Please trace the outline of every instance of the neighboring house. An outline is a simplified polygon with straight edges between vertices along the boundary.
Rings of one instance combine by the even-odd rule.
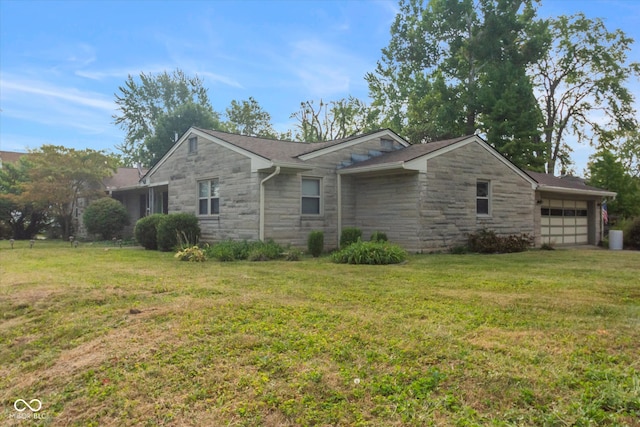
[[[138,184],[112,187],[109,192],[128,207],[134,221],[147,212],[183,212],[195,214],[199,218],[203,241],[273,239],[282,244],[305,247],[308,235],[313,230],[325,231],[325,249],[337,248],[341,230],[346,227],[360,227],[366,240],[375,231],[385,232],[390,240],[413,252],[425,252],[441,250],[466,243],[468,234],[486,228],[502,235],[526,233],[533,236],[536,246],[546,242],[557,244],[597,244],[600,239],[601,221],[600,202],[607,197],[614,197],[615,193],[589,187],[579,182],[523,171],[511,163],[477,135],[424,144],[411,145],[389,129],[339,140],[312,144],[281,141],[238,135],[191,127]]]
[[[4,168],[3,167],[3,163],[16,163],[22,156],[26,155],[26,153],[18,152],[4,151],[0,151],[0,169]]]

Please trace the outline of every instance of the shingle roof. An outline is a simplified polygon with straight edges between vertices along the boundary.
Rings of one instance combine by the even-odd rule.
[[[597,192],[606,192],[606,190],[591,186],[585,184],[584,180],[582,178],[570,176],[562,177],[556,177],[550,174],[530,171],[524,171],[541,186],[563,188],[573,190],[577,190]]]
[[[265,138],[233,134],[220,131],[196,128],[197,130],[227,142],[238,147],[269,160],[293,161],[295,157],[303,153],[309,149],[309,144],[287,141],[283,141]]]
[[[108,191],[110,188],[111,190],[123,188],[136,186],[138,183],[141,177],[139,170],[136,168],[125,168],[119,167],[115,174],[103,180],[103,182]],[[141,170],[143,176],[147,171],[143,169],[142,172]]]
[[[335,140],[323,142],[311,143],[288,141],[234,134],[220,131],[195,128],[199,131],[220,139],[266,159],[293,162],[300,161],[297,157],[316,151],[370,135],[381,131],[379,130],[365,134],[361,134]]]
[[[354,169],[376,165],[380,165],[390,163],[406,162],[431,153],[466,139],[471,136],[465,136],[456,138],[422,144],[415,144],[405,148],[391,152],[385,153],[379,156],[373,157],[367,160],[355,163],[355,164],[345,167],[344,169]]]
[[[0,159],[4,162],[9,163],[13,163],[17,162],[19,158],[26,155],[27,153],[16,152],[6,151],[0,151]]]

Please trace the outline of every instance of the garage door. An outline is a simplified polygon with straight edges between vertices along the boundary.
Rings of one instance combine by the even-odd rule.
[[[587,201],[560,200],[547,199],[542,201],[541,212],[541,235],[543,243],[556,244],[588,244],[588,220]]]

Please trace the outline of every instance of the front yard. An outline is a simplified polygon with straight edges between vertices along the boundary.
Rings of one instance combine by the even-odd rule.
[[[506,255],[412,255],[404,265],[360,266],[333,264],[326,258],[276,262],[188,263],[175,260],[173,254],[126,248],[36,242],[32,250],[22,241],[12,251],[5,240],[0,243],[0,425],[20,424],[21,417],[36,425],[179,425],[242,426],[353,425],[365,426],[570,425],[636,425],[640,416],[640,252],[592,250],[533,251]],[[40,411],[27,409],[18,399],[41,401]]]

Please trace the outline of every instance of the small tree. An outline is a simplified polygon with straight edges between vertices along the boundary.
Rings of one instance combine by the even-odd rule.
[[[126,208],[118,201],[109,197],[105,197],[95,201],[88,206],[83,215],[84,223],[89,233],[94,234],[100,234],[104,240],[108,240],[115,236],[122,231],[125,226],[130,224],[130,219]]]

